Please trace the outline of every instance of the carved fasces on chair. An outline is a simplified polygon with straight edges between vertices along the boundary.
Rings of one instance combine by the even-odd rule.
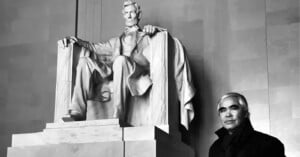
[[[71,102],[72,80],[72,69],[73,53],[72,55],[73,49],[73,45],[71,45],[67,47],[65,47],[61,39],[58,42],[57,67],[56,91],[55,102],[55,111],[54,120],[55,122],[59,122],[63,116],[67,114],[68,112],[68,106]]]
[[[91,55],[89,51],[85,49],[74,44],[69,44],[66,48],[62,40],[60,40],[56,43],[58,43],[57,64],[56,88],[55,103],[55,109],[54,122],[60,122],[62,117],[66,116],[68,113],[68,108],[71,102],[74,84],[75,83],[76,67],[78,63],[79,58],[82,56],[89,56]]]
[[[168,124],[168,84],[168,51],[167,42],[168,44],[167,32],[163,31],[165,32],[158,33],[155,38],[152,38],[150,44],[150,52],[152,52],[150,56],[151,63],[150,74],[153,84],[151,95],[150,94],[151,113],[150,113],[153,124]]]

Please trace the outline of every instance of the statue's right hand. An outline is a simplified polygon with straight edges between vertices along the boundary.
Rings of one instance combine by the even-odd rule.
[[[62,40],[64,47],[68,47],[69,44],[73,44],[77,42],[78,40],[76,37],[72,36],[68,36],[62,39]]]

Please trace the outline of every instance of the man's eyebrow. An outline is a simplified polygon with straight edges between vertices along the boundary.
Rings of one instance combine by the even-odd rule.
[[[234,107],[235,109],[235,107],[239,108],[241,106],[238,104],[233,104],[228,107],[230,108]]]
[[[220,111],[226,109],[225,107],[221,107],[217,110]]]
[[[221,106],[221,108],[220,106],[218,110],[220,111],[222,109],[230,108],[234,107],[235,109],[235,107],[240,108],[240,105],[238,104],[233,104],[227,107]]]

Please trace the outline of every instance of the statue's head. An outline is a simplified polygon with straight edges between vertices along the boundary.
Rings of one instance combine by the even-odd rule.
[[[125,25],[129,27],[132,26],[137,25],[139,23],[141,16],[141,12],[140,7],[136,2],[129,0],[125,0],[127,1],[124,1],[122,12],[123,16],[125,20]]]

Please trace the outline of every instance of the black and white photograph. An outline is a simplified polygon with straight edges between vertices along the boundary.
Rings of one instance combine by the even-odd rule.
[[[300,0],[50,0],[0,0],[0,157],[300,157],[300,88]]]

